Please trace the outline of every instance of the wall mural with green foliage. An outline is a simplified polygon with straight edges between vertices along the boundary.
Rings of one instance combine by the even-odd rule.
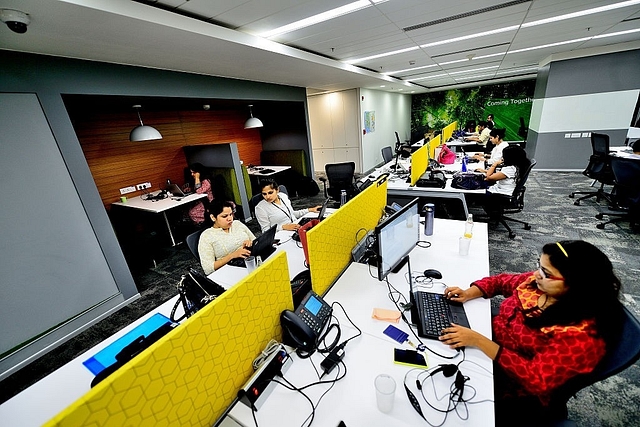
[[[412,96],[412,115],[411,122],[412,142],[419,140],[427,133],[440,131],[449,124],[457,120],[461,127],[470,122],[476,122],[486,119],[488,114],[493,114],[496,127],[506,129],[505,141],[525,140],[529,123],[535,85],[535,80],[524,80],[515,82],[470,88],[457,89],[416,95]]]

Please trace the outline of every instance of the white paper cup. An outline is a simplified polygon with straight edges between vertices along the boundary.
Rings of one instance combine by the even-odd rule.
[[[459,240],[459,255],[461,255],[465,256],[469,254],[469,250],[471,241],[471,238],[465,237],[460,237]]]
[[[250,273],[254,270],[255,270],[257,266],[256,259],[254,256],[250,256],[246,258],[245,259],[245,263],[248,273]]]
[[[388,413],[392,411],[394,404],[396,384],[394,379],[390,376],[386,374],[380,374],[375,378],[374,382],[376,393],[376,400],[378,408],[381,412]]]

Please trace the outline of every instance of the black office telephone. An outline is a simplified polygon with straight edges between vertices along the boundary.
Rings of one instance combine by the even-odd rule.
[[[280,319],[283,330],[283,343],[307,352],[311,352],[315,350],[317,346],[320,334],[331,317],[332,309],[322,298],[313,291],[309,291],[295,311],[285,310],[281,313]]]

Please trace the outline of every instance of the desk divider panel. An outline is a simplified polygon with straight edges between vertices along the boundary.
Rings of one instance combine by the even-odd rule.
[[[437,147],[441,145],[441,135],[437,135],[437,136],[433,138],[427,143],[429,148],[428,147],[428,151],[429,159],[437,160],[436,157],[435,152]]]
[[[374,228],[382,216],[387,199],[387,184],[386,177],[378,180],[310,230],[307,234],[307,239],[312,286],[315,292],[323,295],[348,265],[352,256],[351,252],[357,242],[356,238],[361,239],[365,236],[366,232]]]
[[[414,187],[418,180],[426,171],[428,164],[428,154],[429,144],[424,144],[421,148],[415,151],[411,156],[411,168],[410,185]]]
[[[285,309],[293,309],[293,305],[286,254],[282,252],[268,259],[262,266],[183,323],[91,390],[47,423],[46,426],[157,426],[161,425],[200,426],[212,426],[234,400],[238,391],[253,373],[252,362],[272,338],[281,341],[280,312]]]
[[[457,129],[458,123],[459,122],[455,121],[454,122],[448,125],[443,129],[442,134],[442,141],[446,142],[447,141],[452,137],[454,131]]]

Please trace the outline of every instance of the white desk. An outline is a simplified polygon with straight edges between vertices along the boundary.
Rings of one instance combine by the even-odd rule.
[[[375,273],[374,268],[365,265],[352,263],[324,297],[328,304],[339,300],[355,324],[363,331],[363,335],[350,342],[345,348],[346,377],[335,384],[317,406],[313,426],[336,427],[341,420],[348,426],[389,426],[426,425],[408,402],[403,386],[403,377],[411,368],[393,364],[393,348],[402,346],[381,333],[390,323],[371,319],[373,308],[396,309],[387,296],[387,284],[372,277]],[[476,224],[469,256],[458,256],[458,237],[464,233],[464,222],[436,219],[434,225],[434,235],[422,237],[433,244],[429,249],[417,248],[410,254],[412,271],[420,272],[427,268],[438,268],[443,274],[443,282],[465,288],[474,280],[489,274],[487,224]],[[481,425],[494,425],[492,365],[492,361],[477,349],[469,348],[466,352],[466,361],[461,366],[462,373],[471,379],[465,386],[473,386],[478,394],[471,401],[487,401],[469,406],[469,420],[462,420],[453,412],[448,415],[444,426]],[[298,393],[276,385],[266,401],[255,415],[259,425],[300,426],[311,411],[309,403]],[[391,413],[385,414],[378,410],[375,403],[374,378],[381,373],[386,373],[394,377],[396,384],[394,407]],[[490,301],[478,298],[465,304],[471,327],[491,338]],[[319,380],[309,360],[302,360],[294,355],[294,362],[284,376],[298,387]],[[455,359],[447,361],[428,352],[427,360],[430,367],[443,363],[459,363],[463,355],[434,340],[422,339],[427,346],[444,355],[456,355]],[[243,403],[237,403],[228,415],[242,426],[255,426],[250,410]],[[411,377],[407,384],[418,397],[423,411],[432,424],[440,424],[445,416],[433,410],[423,401],[415,387],[415,377]],[[334,314],[339,320],[342,331],[341,341],[356,334],[339,307],[334,306]],[[405,278],[406,267],[397,274],[390,275],[389,280],[397,290],[408,296],[408,284]],[[438,398],[448,392],[452,379],[439,374],[434,377]],[[305,392],[315,404],[330,386],[325,384],[309,387]],[[314,353],[312,359],[318,369],[324,357]],[[400,323],[394,325],[408,332],[408,325]],[[337,369],[323,379],[334,379],[337,374]],[[444,285],[436,284],[433,290],[444,290]],[[432,388],[430,380],[427,385]]]
[[[406,178],[398,178],[393,175],[389,177],[387,189],[388,194],[394,196],[417,197],[446,198],[459,199],[463,206],[465,216],[468,216],[468,207],[466,201],[465,194],[478,194],[480,195],[485,193],[485,189],[473,190],[468,190],[453,188],[451,186],[453,172],[457,172],[461,170],[461,160],[459,157],[454,164],[444,165],[441,169],[445,174],[447,179],[445,188],[437,188],[412,186],[406,182]],[[388,171],[393,162],[390,162],[368,175],[376,177]],[[474,170],[483,166],[481,162],[468,164],[468,170]],[[408,169],[408,162],[402,162],[404,169]]]
[[[82,363],[145,321],[157,312],[169,317],[178,296],[177,295],[95,346],[12,398],[0,405],[0,418],[2,426],[21,427],[31,427],[40,426],[55,416],[90,390],[90,385],[94,376]],[[180,307],[177,312],[178,317],[184,313]]]
[[[207,197],[207,194],[202,194],[194,193],[183,198],[169,197],[156,201],[143,199],[143,196],[128,198],[126,202],[120,202],[112,203],[112,205],[128,208],[140,210],[153,213],[162,213],[171,241],[174,247],[176,244],[166,213],[169,210],[192,202]],[[159,192],[150,193],[154,195],[160,193]]]
[[[291,169],[291,166],[266,166],[255,166],[247,169],[247,171],[250,176],[263,177],[271,176],[286,170]],[[264,172],[264,170],[271,170],[268,172]]]
[[[635,159],[640,160],[640,155],[634,154],[632,148],[627,146],[617,146],[615,147],[610,147],[610,154],[614,156],[625,158]]]

